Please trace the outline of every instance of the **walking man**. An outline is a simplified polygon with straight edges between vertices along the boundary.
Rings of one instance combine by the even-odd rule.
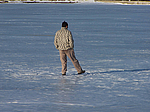
[[[57,31],[55,35],[54,44],[56,48],[57,49],[59,50],[61,63],[62,65],[62,75],[66,75],[67,69],[67,56],[69,57],[72,62],[78,73],[79,74],[85,73],[85,70],[82,70],[82,69],[78,61],[75,56],[74,49],[73,50],[74,46],[74,41],[72,36],[71,31],[68,30],[68,23],[64,21],[62,24],[62,25],[61,29]]]

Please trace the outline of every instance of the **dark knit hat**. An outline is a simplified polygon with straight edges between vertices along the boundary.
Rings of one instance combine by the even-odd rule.
[[[62,27],[64,27],[68,26],[68,23],[64,21],[62,24]]]

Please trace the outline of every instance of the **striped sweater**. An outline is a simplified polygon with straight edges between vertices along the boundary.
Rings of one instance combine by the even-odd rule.
[[[56,49],[61,50],[66,50],[74,48],[74,41],[72,36],[71,31],[69,31],[66,27],[62,27],[61,30],[58,30],[55,35],[54,44],[56,48]]]

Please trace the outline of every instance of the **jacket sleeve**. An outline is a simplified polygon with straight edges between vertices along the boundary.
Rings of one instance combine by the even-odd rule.
[[[70,33],[69,31],[69,44],[70,48],[74,48],[74,41],[72,35],[71,31]]]
[[[57,34],[56,32],[54,40],[54,44],[57,50],[58,48],[57,38]]]

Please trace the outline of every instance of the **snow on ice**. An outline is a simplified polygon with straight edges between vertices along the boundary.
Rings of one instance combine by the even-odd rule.
[[[150,7],[148,6],[121,5],[88,3],[77,4],[0,4],[0,83],[0,111],[5,112],[50,112],[48,111],[57,112],[111,112],[148,112],[150,108],[150,39],[149,35],[150,21]],[[77,72],[68,58],[68,69],[67,76],[61,76],[61,64],[59,58],[59,52],[54,48],[53,41],[55,32],[60,29],[62,23],[65,19],[69,24],[69,30],[72,31],[75,42],[75,51],[77,59],[80,61],[81,65],[87,72],[83,75],[73,75]]]

